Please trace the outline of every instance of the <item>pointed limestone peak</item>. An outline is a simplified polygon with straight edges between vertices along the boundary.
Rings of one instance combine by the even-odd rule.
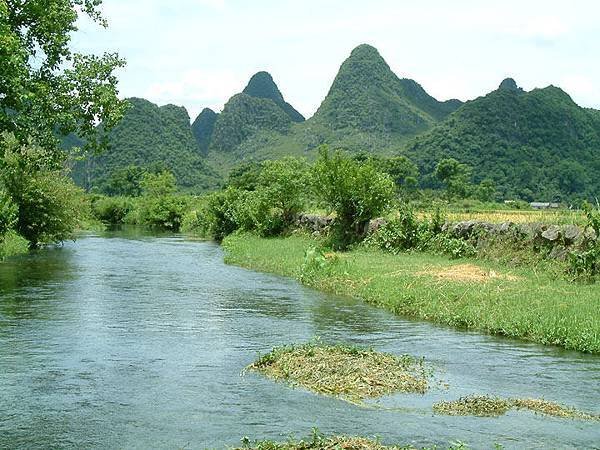
[[[516,82],[513,78],[505,78],[501,83],[498,89],[501,90],[510,91],[523,92],[523,89],[518,86]]]
[[[253,97],[270,99],[278,103],[284,101],[283,97],[272,77],[267,71],[260,71],[253,75],[249,81],[243,92],[244,93]]]
[[[208,151],[214,127],[218,114],[209,108],[204,108],[192,124],[192,132],[200,149],[201,153],[206,154]]]
[[[259,98],[270,99],[287,113],[293,121],[298,122],[304,121],[304,117],[289,104],[285,100],[278,87],[269,73],[265,71],[260,71],[253,75],[243,91],[243,93],[252,97]]]

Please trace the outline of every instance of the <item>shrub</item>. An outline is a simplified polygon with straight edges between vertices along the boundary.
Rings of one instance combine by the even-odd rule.
[[[4,191],[0,189],[0,237],[6,233],[13,228],[17,221],[18,217],[18,207],[14,203],[9,195]]]
[[[133,204],[131,200],[123,197],[101,197],[93,200],[91,206],[94,217],[106,224],[114,225],[124,223],[127,216],[133,209]]]
[[[586,202],[583,206],[587,219],[588,228],[592,229],[595,234],[595,239],[588,239],[584,244],[582,249],[570,253],[568,263],[569,263],[567,271],[576,279],[590,282],[594,282],[600,273],[600,208],[594,208]]]
[[[59,242],[69,238],[81,219],[84,208],[83,192],[73,184],[72,180],[59,170],[55,170],[51,155],[40,147],[31,144],[22,146],[12,136],[3,134],[0,145],[5,150],[0,158],[0,183],[3,187],[4,206],[11,202],[16,206],[17,219],[14,225],[16,231],[30,242],[33,247],[48,243]],[[6,201],[9,196],[10,202]]]
[[[144,197],[140,202],[139,215],[137,219],[141,224],[170,231],[179,231],[181,226],[186,209],[187,202],[184,197],[169,195],[165,196],[151,197]]]
[[[184,197],[175,195],[176,187],[175,176],[170,172],[165,170],[157,173],[145,173],[140,183],[144,194],[142,198],[139,202],[139,208],[137,220],[140,224],[173,231],[179,231],[186,210],[187,202]]]
[[[339,151],[331,154],[326,146],[322,146],[319,150],[319,155],[313,170],[313,184],[318,197],[330,208],[336,213],[333,230],[334,245],[343,249],[364,237],[369,220],[383,213],[389,206],[394,198],[395,190],[394,183],[389,175],[380,173],[369,162],[362,164],[350,158]]]
[[[403,207],[398,215],[384,224],[375,232],[366,238],[365,243],[393,253],[398,253],[402,251],[417,248],[421,243],[425,230],[423,226],[428,224],[424,223],[419,223],[416,219],[413,212],[407,207]]]
[[[8,257],[17,255],[22,254],[27,252],[29,248],[29,243],[26,239],[19,235],[14,231],[11,230],[0,236],[0,261]]]

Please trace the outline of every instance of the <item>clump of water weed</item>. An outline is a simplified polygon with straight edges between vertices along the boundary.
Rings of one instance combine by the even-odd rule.
[[[335,449],[352,450],[417,450],[417,448],[412,446],[385,445],[376,439],[370,439],[362,437],[336,436],[325,436],[315,431],[311,438],[303,440],[288,440],[287,442],[259,441],[251,442],[246,437],[242,441],[242,447],[234,450],[331,450]],[[457,443],[449,445],[448,450],[465,450],[468,448],[462,443]],[[428,450],[424,448],[421,450]]]
[[[600,415],[589,414],[570,407],[566,407],[554,402],[547,401],[542,399],[527,398],[523,399],[506,399],[484,395],[471,395],[452,401],[442,401],[434,404],[433,408],[436,413],[451,415],[499,416],[504,414],[511,409],[528,410],[533,412],[556,417],[587,420],[600,420]]]
[[[271,352],[262,356],[246,369],[259,372],[277,381],[284,381],[296,386],[301,386],[314,392],[338,397],[353,402],[358,402],[368,398],[375,398],[398,392],[413,393],[424,393],[429,389],[428,380],[430,375],[422,359],[417,359],[409,355],[398,356],[348,345],[325,345],[318,343],[299,344],[273,348]]]

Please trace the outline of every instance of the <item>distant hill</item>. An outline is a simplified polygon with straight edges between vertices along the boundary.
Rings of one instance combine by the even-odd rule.
[[[374,47],[364,44],[355,48],[349,57],[341,66],[328,94],[311,120],[336,130],[349,128],[366,132],[379,132],[403,135],[414,135],[429,128],[435,123],[457,109],[462,104],[457,100],[442,103],[427,94],[419,84],[412,80],[398,78],[391,70],[385,61]]]
[[[233,150],[246,139],[261,131],[272,131],[284,134],[289,129],[293,122],[289,115],[273,101],[269,99],[253,97],[243,92],[232,97],[225,105],[223,110],[219,115],[215,124],[210,147],[210,151],[221,152],[228,152]]]
[[[266,72],[259,72],[252,76],[242,93],[234,95],[225,105],[223,110],[216,118],[209,145],[209,154],[220,153],[232,153],[245,141],[261,133],[286,134],[292,125],[304,121],[304,117],[285,101],[281,93],[270,74]],[[201,120],[199,115],[197,121]]]
[[[592,196],[600,192],[600,154],[600,116],[598,111],[581,108],[562,89],[552,86],[527,92],[517,86],[513,79],[505,79],[496,91],[467,103],[441,123],[416,138],[406,146],[406,153],[417,162],[425,173],[432,172],[439,159],[452,157],[473,167],[476,181],[488,178],[494,180],[503,198],[512,198],[549,200],[579,196]]]
[[[138,98],[129,98],[130,106],[123,119],[111,132],[109,138],[111,148],[98,156],[93,156],[73,168],[73,177],[81,185],[87,188],[95,187],[100,189],[114,171],[129,165],[163,167],[170,170],[175,174],[179,186],[185,189],[201,189],[216,185],[218,181],[217,175],[206,166],[191,129],[189,116],[185,108],[172,105],[158,106],[146,100]]]
[[[283,132],[275,127],[253,127],[253,133],[247,133],[227,147],[229,156],[218,152],[220,145],[213,146],[207,157],[219,167],[227,168],[243,159],[265,159],[291,155],[313,157],[317,147],[324,143],[353,152],[364,151],[386,154],[394,153],[402,147],[405,141],[430,128],[461,106],[462,102],[455,100],[441,102],[432,97],[414,80],[397,78],[374,47],[364,44],[355,48],[343,63],[326,97],[313,117],[304,122],[294,123]],[[267,94],[274,91],[270,76],[259,74],[253,77],[245,91],[271,98],[280,96]]]
[[[255,98],[270,99],[288,115],[293,122],[301,122],[306,119],[288,103],[284,99],[279,89],[275,83],[271,75],[268,72],[262,71],[253,75],[243,91],[243,93]]]
[[[243,91],[231,97],[219,114],[206,107],[191,125],[185,108],[169,105],[160,107],[140,98],[129,99],[132,106],[121,123],[110,133],[111,151],[75,164],[73,176],[81,186],[101,187],[113,171],[131,164],[146,166],[161,165],[175,172],[179,185],[188,190],[201,190],[217,186],[230,169],[245,160],[277,159],[288,155],[315,158],[317,146],[324,144],[350,151],[389,155],[406,154],[420,166],[423,187],[437,187],[431,175],[440,159],[452,157],[473,167],[474,182],[493,179],[501,197],[548,201],[597,196],[600,189],[600,111],[580,107],[562,90],[553,86],[526,92],[512,79],[506,78],[495,91],[464,104],[458,100],[439,101],[427,93],[417,81],[397,77],[375,48],[364,44],[355,48],[341,66],[327,95],[314,115],[307,120],[287,102],[269,72],[259,72],[252,76]],[[79,144],[76,136],[68,136],[62,144],[67,147]]]
[[[219,115],[209,108],[204,108],[192,124],[192,132],[202,154],[206,155],[211,141],[214,128],[218,116]]]

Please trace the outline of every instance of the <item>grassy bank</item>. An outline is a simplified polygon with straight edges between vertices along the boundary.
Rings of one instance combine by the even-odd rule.
[[[527,267],[512,268],[488,262],[464,259],[459,262],[442,257],[422,253],[394,255],[374,250],[361,249],[341,254],[323,254],[312,249],[319,243],[310,238],[297,236],[266,239],[247,234],[229,236],[223,243],[226,253],[226,262],[253,269],[293,277],[312,287],[327,292],[358,297],[374,305],[385,308],[395,313],[461,328],[524,339],[544,344],[551,344],[591,353],[600,353],[600,294],[597,286],[574,284],[557,278],[550,272]]]

